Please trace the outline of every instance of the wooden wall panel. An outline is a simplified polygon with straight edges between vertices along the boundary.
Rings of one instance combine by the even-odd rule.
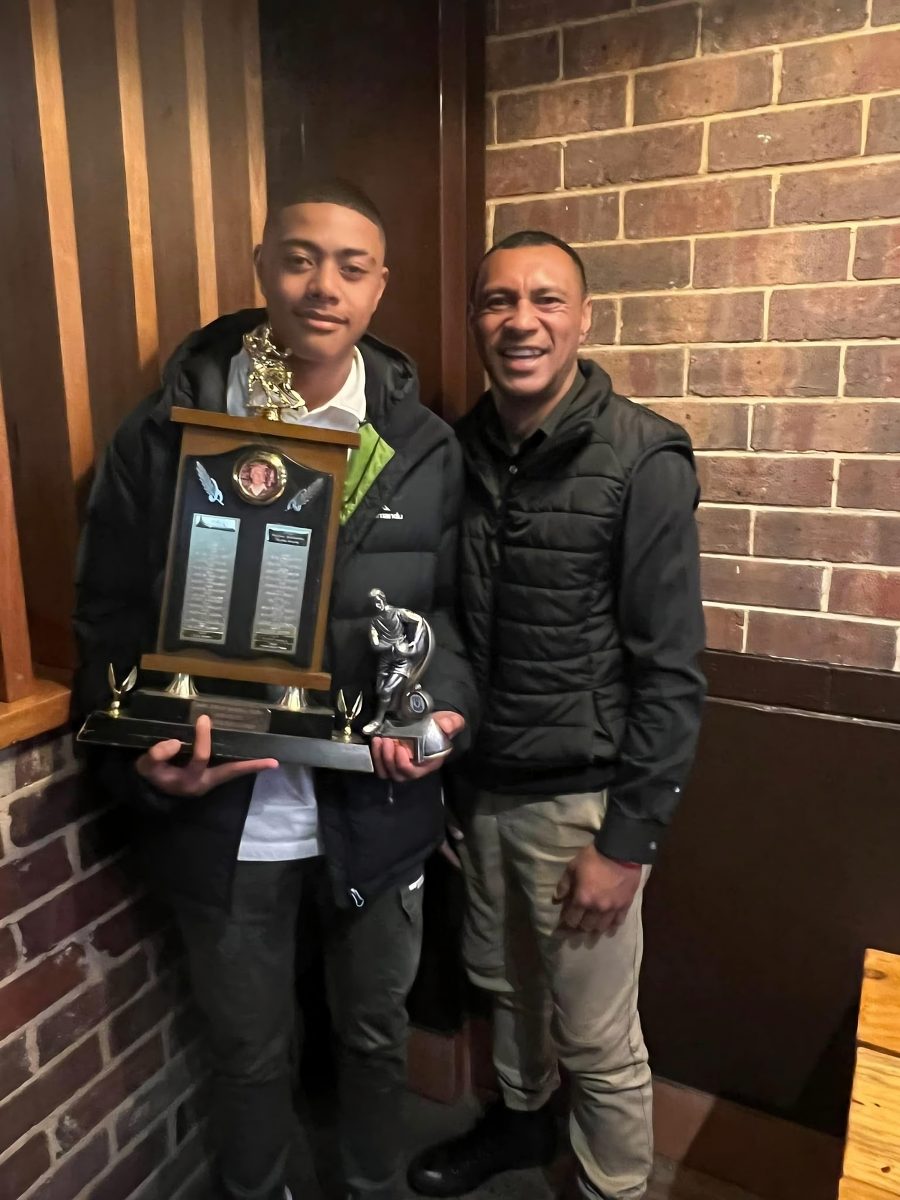
[[[96,459],[120,421],[158,381],[159,365],[189,332],[222,312],[257,303],[250,254],[264,215],[264,161],[256,0],[229,0],[221,5],[198,0],[7,0],[0,49],[0,363],[24,578],[35,661],[53,669],[72,666],[70,623],[78,527]]]

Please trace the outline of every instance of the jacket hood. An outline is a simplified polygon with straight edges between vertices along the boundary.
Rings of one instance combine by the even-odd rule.
[[[265,308],[252,308],[225,315],[189,335],[170,356],[162,375],[163,386],[156,411],[158,418],[167,419],[172,405],[220,411],[224,408],[225,385],[231,360],[241,349],[243,335],[266,320]],[[387,416],[394,405],[418,394],[416,366],[409,357],[367,332],[357,344],[366,367],[366,396],[368,416],[376,425]]]

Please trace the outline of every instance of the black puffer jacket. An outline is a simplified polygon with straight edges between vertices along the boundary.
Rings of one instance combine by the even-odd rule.
[[[614,394],[608,377],[595,363],[581,362],[582,386],[549,434],[539,431],[513,457],[506,448],[489,393],[457,426],[469,476],[461,530],[460,608],[484,711],[475,745],[465,762],[466,774],[483,788],[522,794],[580,793],[611,788],[602,849],[612,856],[649,862],[682,789],[696,741],[704,684],[695,662],[704,642],[694,512],[697,490],[690,442],[684,430],[641,406]],[[678,479],[677,489],[664,483],[634,503],[634,484],[664,460],[675,467],[657,474]],[[649,544],[656,541],[652,570]]]
[[[332,594],[326,666],[334,687],[365,694],[364,716],[371,712],[375,662],[367,642],[371,587],[382,586],[391,601],[426,615],[434,626],[437,648],[425,681],[438,709],[454,709],[473,721],[475,689],[452,617],[456,572],[456,529],[461,493],[461,456],[449,428],[419,402],[417,377],[411,360],[368,336],[359,344],[366,368],[367,418],[395,452],[340,533]],[[81,660],[74,691],[77,715],[107,704],[106,664],[125,674],[155,642],[176,478],[180,429],[167,419],[174,405],[224,412],[229,361],[240,350],[242,334],[262,321],[264,312],[250,309],[221,319],[191,336],[167,364],[162,388],[124,421],[107,452],[93,488],[79,562],[75,624]],[[392,786],[371,776],[317,770],[316,785],[322,837],[339,901],[359,903],[395,883],[409,882],[443,835],[440,775]],[[208,904],[228,905],[235,861],[252,790],[252,779],[238,779],[196,800],[173,799],[147,787],[132,769],[133,756],[102,750],[97,765],[115,796],[134,805],[137,840],[151,880],[160,890]],[[378,520],[382,512],[398,513],[402,519]],[[210,680],[209,691],[223,690]]]

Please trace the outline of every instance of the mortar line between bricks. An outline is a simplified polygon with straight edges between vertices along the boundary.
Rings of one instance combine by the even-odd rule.
[[[718,350],[797,350],[807,348],[827,348],[838,349],[842,344],[852,348],[891,349],[897,344],[896,335],[882,335],[878,337],[799,339],[775,339],[765,342],[758,340],[715,341],[711,340],[655,342],[625,342],[621,348],[644,352],[688,349],[692,351],[713,349]],[[674,294],[668,291],[659,292],[623,293],[604,293],[592,295],[592,299],[602,300],[616,297],[622,299],[659,299]],[[703,293],[681,292],[675,295],[686,296],[735,294],[726,288]],[[900,297],[900,280],[894,280],[887,283]],[[822,285],[826,288],[836,286],[842,290],[847,289],[839,283],[835,285]],[[760,288],[751,288],[744,291],[761,292]],[[787,288],[775,290],[795,291],[799,289]]]
[[[849,227],[850,234],[849,245],[849,251],[847,271],[847,280],[851,281],[855,280],[854,270],[858,248],[858,237],[860,225],[857,221]]]
[[[73,868],[73,874],[51,890],[6,915],[3,919],[4,923],[17,923],[47,902],[53,900],[65,891],[84,882],[105,870],[112,860],[107,860],[96,864],[79,874],[75,863],[70,864]],[[80,935],[122,907],[121,903],[111,908],[62,939],[65,944]],[[53,950],[30,959],[27,965],[34,965]],[[56,836],[65,841],[64,832],[60,831]],[[28,853],[17,857],[16,862],[28,857]],[[132,900],[130,895],[127,900]]]
[[[783,63],[784,57],[782,48],[780,45],[774,48],[772,63],[773,72],[772,93],[772,106],[778,106],[783,85]]]
[[[749,610],[745,608],[741,610],[742,614],[742,623],[741,628],[742,632],[741,645],[741,652],[746,654],[749,634]]]
[[[838,507],[837,501],[838,501],[839,482],[842,460],[839,456],[835,461],[832,486],[831,508],[837,511]]]
[[[76,832],[96,818],[112,811],[118,806],[113,803],[74,817],[54,830],[24,845],[17,844],[10,838],[7,842],[7,853],[3,863],[17,860],[45,847],[54,840],[64,836],[69,829],[74,829]],[[76,865],[73,859],[73,867]]]
[[[799,609],[770,605],[752,604],[745,601],[704,601],[705,604],[717,607],[731,607],[744,608],[749,612],[757,612],[806,618],[830,622],[851,622],[870,627],[893,629],[898,628],[898,623],[891,619],[862,616],[854,613],[823,612],[817,609]]]
[[[847,343],[843,342],[840,346],[838,368],[838,398],[844,398],[846,393],[846,375]]]
[[[840,507],[834,511],[827,506],[794,506],[782,504],[761,504],[757,501],[738,500],[733,502],[720,501],[708,502],[718,508],[733,509],[751,509],[755,512],[766,513],[833,516],[844,515],[855,517],[884,517],[894,520],[899,519],[896,510],[851,508]],[[845,459],[849,457],[841,452],[841,457]],[[886,461],[895,462],[896,456]],[[701,507],[707,506],[707,502],[702,502]]]
[[[15,799],[29,796],[71,776],[81,774],[80,765],[71,763],[50,774],[14,790],[6,796],[0,802],[3,806],[7,806]]]
[[[876,217],[861,219],[845,218],[819,224],[794,223],[781,225],[774,229],[766,227],[752,229],[699,231],[632,238],[603,239],[584,242],[572,241],[572,246],[585,247],[624,244],[632,246],[674,243],[691,238],[706,240],[732,240],[738,238],[763,238],[781,234],[802,233],[814,235],[820,232],[838,232],[844,230],[895,227],[900,217],[899,213],[892,217]],[[573,199],[587,199],[595,197],[620,196],[625,188],[619,186],[608,188],[588,188],[566,189],[565,193],[556,192],[527,194],[505,197],[490,198],[485,207],[512,206],[547,200],[563,202]]]
[[[625,108],[625,127],[629,129],[634,127],[635,105],[636,71],[631,71],[626,75]]]
[[[748,535],[748,549],[750,557],[755,555],[755,542],[756,520],[758,509],[752,508],[750,511],[750,521]]]
[[[883,154],[801,163],[767,164],[722,171],[701,178],[694,173],[647,180],[626,180],[593,187],[586,185],[581,189],[552,190],[547,192],[513,193],[509,195],[492,195],[486,198],[500,203],[518,196],[532,198],[559,198],[561,194],[574,194],[579,190],[586,192],[598,192],[625,189],[627,193],[666,189],[677,189],[693,185],[710,187],[740,180],[772,181],[775,173],[782,175],[810,175],[828,171],[862,170],[877,166],[900,166],[900,160],[896,152]],[[568,142],[581,141],[598,136],[594,134],[559,134],[520,142],[500,144],[487,149],[488,158],[499,151],[519,150],[542,145],[562,145],[562,138]],[[844,223],[853,218],[843,217],[834,222],[820,221],[812,223],[813,227],[833,223]],[[736,229],[718,232],[741,232]],[[899,214],[892,214],[895,220]]]
[[[861,133],[860,156],[864,157],[868,140],[871,108],[873,98],[873,94],[867,94],[862,96],[862,112]]]
[[[747,409],[746,447],[748,452],[753,450],[752,438],[753,428],[756,412],[756,404],[748,404]]]
[[[865,28],[872,28],[873,6],[873,0],[866,0],[866,13]]]
[[[868,28],[863,24],[856,28],[781,42],[741,47],[733,50],[704,52],[700,57],[704,60],[719,61],[754,54],[762,54],[777,48],[782,51],[798,47],[823,45],[851,40],[867,40],[894,29],[892,25]],[[588,17],[511,33],[488,35],[485,41],[489,44],[500,44],[556,32],[564,35],[567,30],[592,25],[608,25],[629,15],[625,12],[601,17]],[[694,63],[696,57],[690,55],[660,63],[649,64],[635,69],[650,71],[656,71],[683,63]],[[662,5],[652,7],[653,12],[659,11]],[[677,7],[677,0],[673,4],[666,7]]]
[[[900,671],[900,627],[898,627],[897,634],[897,640],[895,660],[893,671]]]
[[[834,568],[832,564],[826,564],[822,577],[822,583],[820,595],[820,611],[824,613],[828,612],[830,597],[830,593]]]
[[[900,566],[886,566],[875,563],[849,563],[830,560],[818,560],[778,557],[753,554],[731,554],[704,551],[700,554],[702,559],[740,563],[746,563],[750,561],[767,565],[774,565],[823,568],[827,566],[843,570],[866,572],[876,571],[891,574],[900,574]]]
[[[710,174],[709,167],[709,152],[711,128],[711,121],[707,118],[702,121],[702,132],[700,162],[697,172],[698,177],[705,177]]]

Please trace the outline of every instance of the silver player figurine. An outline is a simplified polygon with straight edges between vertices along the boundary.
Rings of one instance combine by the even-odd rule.
[[[384,591],[373,589],[370,593],[375,609],[370,628],[370,644],[379,656],[376,680],[377,711],[374,718],[362,731],[366,736],[379,735],[410,740],[413,744],[413,759],[416,764],[448,754],[452,744],[432,717],[432,700],[419,683],[426,670],[434,648],[434,636],[429,623],[417,613],[388,604]]]

